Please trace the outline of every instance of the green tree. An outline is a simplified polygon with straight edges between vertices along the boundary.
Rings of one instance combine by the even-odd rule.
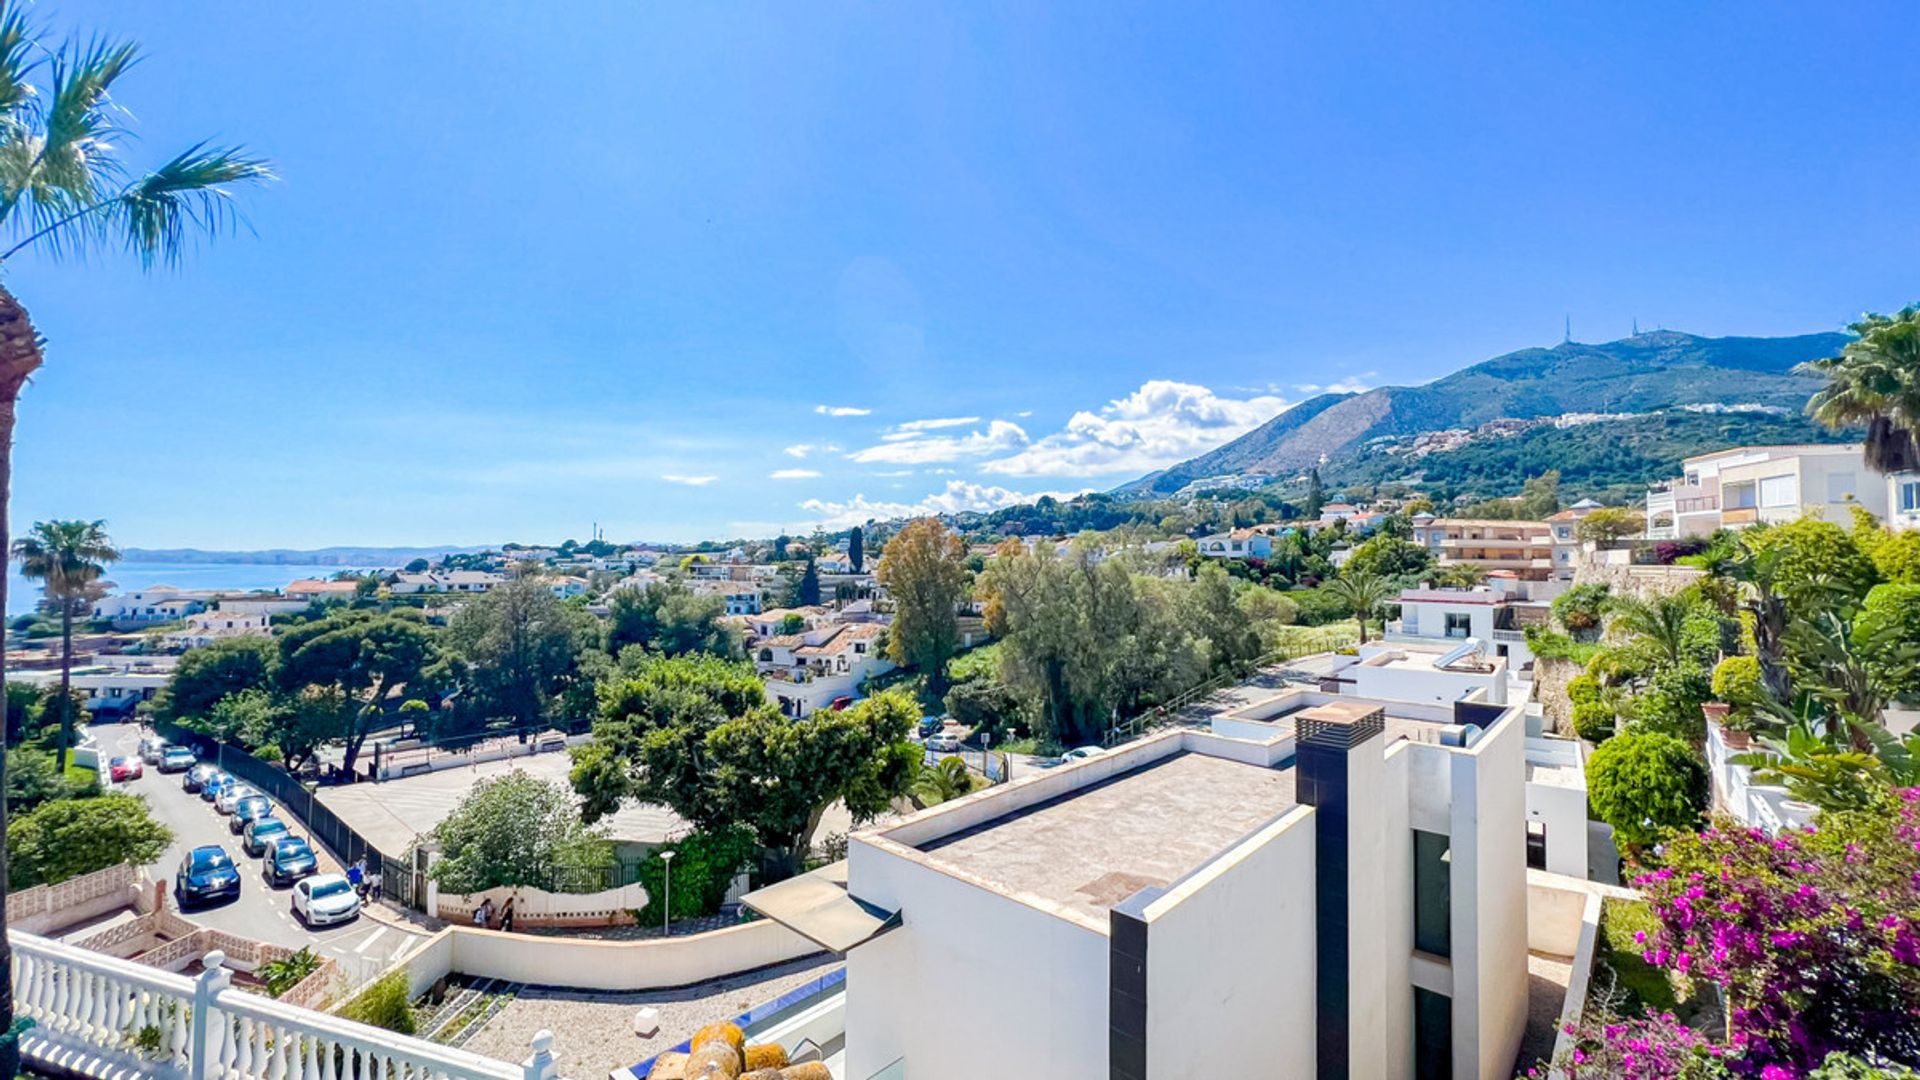
[[[1654,843],[1672,829],[1690,829],[1698,825],[1707,803],[1708,780],[1704,764],[1685,742],[1667,733],[1627,731],[1603,742],[1588,761],[1588,794],[1593,813],[1614,828],[1616,836],[1627,845],[1644,846]]]
[[[1345,573],[1366,573],[1381,577],[1409,577],[1425,573],[1433,562],[1432,554],[1425,548],[1403,539],[1387,535],[1375,535],[1358,546],[1352,554],[1344,570]]]
[[[1881,584],[1868,593],[1861,613],[1852,626],[1851,641],[1869,676],[1886,696],[1912,704],[1920,704],[1920,584]]]
[[[1837,356],[1802,364],[1801,370],[1826,376],[1828,384],[1809,399],[1806,413],[1833,430],[1865,425],[1864,455],[1866,463],[1883,474],[1920,468],[1920,447],[1915,440],[1920,431],[1920,306],[1909,306],[1893,315],[1868,314],[1850,327],[1855,336]]]
[[[796,590],[797,606],[818,606],[821,602],[821,587],[814,557],[809,556]]]
[[[223,639],[190,650],[182,656],[156,702],[156,711],[162,718],[190,727],[209,715],[219,702],[231,695],[249,690],[269,690],[275,685],[280,651],[273,638],[249,637]]]
[[[1611,598],[1610,587],[1603,583],[1586,583],[1573,586],[1553,599],[1550,606],[1551,614],[1577,641],[1592,641],[1602,627],[1606,606]]]
[[[424,573],[430,569],[430,562],[424,558],[416,558],[407,563],[403,572],[410,573]]]
[[[450,619],[446,639],[448,648],[465,662],[463,705],[486,719],[506,719],[514,728],[525,729],[547,722],[567,681],[574,675],[579,654],[596,641],[600,630],[594,616],[564,603],[539,579],[521,578],[504,583],[461,607]]]
[[[1180,598],[1184,605],[1185,632],[1194,640],[1206,640],[1211,671],[1245,673],[1264,651],[1260,635],[1248,610],[1237,602],[1235,583],[1220,566],[1211,563],[1203,568]],[[1269,591],[1242,586],[1250,591]]]
[[[725,604],[719,596],[696,596],[679,584],[655,583],[640,589],[624,588],[615,591],[610,599],[605,649],[614,655],[630,644],[669,655],[703,652],[734,659],[743,654],[743,640],[739,629],[724,622]]]
[[[1645,520],[1643,514],[1624,507],[1602,507],[1593,510],[1575,524],[1575,534],[1578,539],[1608,546],[1627,538],[1639,535],[1645,531]]]
[[[6,779],[7,783],[6,798],[14,810],[25,814],[52,800],[91,797],[100,793],[97,781],[72,779],[56,768],[53,755],[42,750],[26,747],[7,749]]]
[[[1350,570],[1326,583],[1325,590],[1350,610],[1358,627],[1360,644],[1368,643],[1367,622],[1391,596],[1390,585],[1385,579],[1362,570]]]
[[[58,613],[61,624],[62,653],[61,657],[60,734],[55,753],[57,771],[64,771],[72,739],[73,713],[71,692],[72,622],[97,595],[96,585],[107,565],[120,557],[104,531],[104,521],[56,520],[36,522],[27,536],[14,543],[12,555],[20,564],[23,577],[42,582],[46,607]]]
[[[937,695],[945,693],[945,664],[959,647],[958,607],[967,590],[966,547],[960,536],[929,516],[911,521],[888,541],[877,569],[878,579],[887,589],[895,607],[895,619],[889,631],[888,655],[897,663],[912,666],[925,674],[931,692]]]
[[[737,875],[751,863],[756,849],[752,833],[739,827],[715,832],[696,830],[649,853],[640,869],[640,881],[648,895],[648,905],[638,913],[641,926],[659,925],[662,920],[661,904],[670,902],[672,919],[696,918],[718,913]],[[670,890],[667,860],[662,855],[672,853]]]
[[[996,677],[974,679],[954,685],[945,696],[943,703],[949,715],[957,722],[970,728],[977,734],[984,733],[990,736],[996,745],[1025,736],[1030,729],[1029,704],[1022,695]]]
[[[14,883],[23,888],[39,884],[52,884],[126,862],[142,865],[160,857],[174,837],[170,830],[151,816],[144,798],[126,794],[107,794],[95,798],[51,801],[9,823],[7,845]]]
[[[1861,550],[1854,536],[1839,525],[1808,516],[1786,524],[1749,528],[1738,541],[1756,556],[1772,553],[1777,560],[1774,566],[1774,587],[1785,600],[1789,616],[1800,619],[1831,604],[1836,594],[1857,603],[1879,579],[1878,569],[1866,552]]]
[[[1679,664],[1685,643],[1687,621],[1695,612],[1695,604],[1682,594],[1666,594],[1645,598],[1624,594],[1611,597],[1606,606],[1606,628],[1609,635],[1627,646],[1644,649],[1663,664]]]
[[[523,886],[558,892],[586,892],[605,887],[605,872],[611,860],[612,842],[588,829],[567,786],[517,771],[479,781],[449,816],[435,826],[434,834],[443,854],[432,870],[435,882],[452,893],[469,894],[493,888]]]
[[[398,706],[389,696],[404,686],[409,697],[422,697],[426,675],[442,661],[439,645],[418,611],[404,610],[380,615],[362,611],[337,611],[324,618],[289,629],[278,638],[280,653],[279,680],[284,692],[295,694],[309,692],[339,708],[339,728],[345,747],[342,769],[351,774],[362,746],[389,705]]]
[[[957,756],[947,756],[932,766],[923,766],[917,772],[912,787],[912,796],[921,807],[929,807],[961,797],[972,792],[974,788],[974,778],[963,759]]]
[[[864,572],[865,558],[865,545],[864,532],[860,526],[854,526],[850,531],[848,541],[848,557],[853,572],[857,574]]]

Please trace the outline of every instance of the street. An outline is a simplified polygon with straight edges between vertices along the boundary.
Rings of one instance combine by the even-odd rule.
[[[112,787],[145,796],[155,818],[171,828],[176,838],[163,855],[146,869],[151,879],[167,883],[171,905],[174,874],[183,855],[194,847],[215,843],[226,850],[241,872],[241,893],[236,900],[180,913],[199,924],[289,947],[313,946],[317,953],[332,954],[359,983],[425,938],[416,931],[387,925],[366,916],[339,926],[308,929],[291,914],[289,889],[271,889],[261,876],[259,860],[243,852],[239,837],[228,832],[227,819],[197,795],[182,790],[180,773],[160,774],[155,766],[147,764],[142,778]],[[95,724],[91,729],[101,748],[103,760],[115,756],[137,756],[141,729],[135,724]],[[309,835],[299,820],[279,814],[296,835]],[[334,867],[338,860],[329,852],[320,851],[323,872]]]

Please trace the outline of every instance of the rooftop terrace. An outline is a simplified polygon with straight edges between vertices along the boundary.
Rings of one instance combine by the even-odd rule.
[[[1129,771],[919,845],[931,864],[943,865],[1007,890],[1038,897],[1105,924],[1107,910],[1142,888],[1172,884],[1297,803],[1292,768],[1268,768],[1190,751],[1156,759]]]

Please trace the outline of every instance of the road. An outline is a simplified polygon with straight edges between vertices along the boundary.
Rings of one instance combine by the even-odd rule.
[[[198,797],[182,790],[180,774],[162,774],[149,764],[142,778],[118,785],[116,789],[145,796],[154,816],[172,830],[176,840],[147,870],[152,880],[168,882],[169,891],[182,856],[194,847],[215,843],[227,851],[241,871],[241,892],[237,900],[184,912],[184,917],[202,925],[293,948],[308,946],[339,959],[357,983],[371,976],[424,938],[418,932],[384,924],[365,916],[344,925],[309,930],[291,914],[289,889],[271,889],[259,874],[259,859],[246,855],[238,837],[228,832],[227,819]],[[89,728],[99,741],[103,757],[136,756],[141,730],[134,724],[99,724]],[[307,833],[297,820],[282,816],[300,836]]]

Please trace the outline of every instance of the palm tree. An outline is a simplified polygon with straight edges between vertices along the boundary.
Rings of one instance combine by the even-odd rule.
[[[1867,430],[1863,453],[1868,466],[1887,473],[1920,469],[1920,307],[1906,307],[1893,316],[1869,314],[1848,328],[1857,336],[1836,356],[1801,364],[1800,370],[1827,376],[1830,383],[1811,397],[1806,410],[1814,419],[1834,429],[1865,424]]]
[[[1328,593],[1345,604],[1351,609],[1359,629],[1359,644],[1365,644],[1369,641],[1366,622],[1388,599],[1390,587],[1386,579],[1367,571],[1353,571],[1335,578],[1325,584]]]
[[[913,795],[922,806],[933,806],[965,795],[973,791],[973,779],[964,761],[958,756],[943,757],[935,766],[920,768],[913,784]]]
[[[14,543],[12,557],[20,562],[23,576],[43,583],[45,606],[58,612],[61,618],[62,649],[61,664],[61,732],[56,751],[56,771],[64,772],[72,736],[71,668],[73,618],[98,596],[97,584],[107,564],[120,558],[104,531],[104,521],[53,521],[36,522],[28,536]]]
[[[270,165],[238,148],[197,143],[144,173],[134,175],[118,155],[131,136],[120,124],[124,111],[112,97],[117,83],[139,60],[136,46],[97,38],[47,45],[16,4],[0,1],[0,235],[0,273],[27,251],[54,258],[122,247],[147,267],[176,264],[193,236],[224,233],[236,223],[228,187],[271,178]],[[6,524],[17,400],[28,379],[44,363],[43,343],[26,310],[7,285],[0,285],[0,552],[11,549]],[[12,1023],[11,958],[5,935],[6,862],[0,851],[0,1033]],[[0,1036],[0,1075],[13,1076],[17,1067],[17,1046]],[[0,798],[0,836],[6,828],[4,798]],[[5,793],[4,755],[0,755],[0,793]],[[4,575],[0,575],[0,611],[5,609]]]
[[[1629,643],[1644,645],[1669,664],[1678,663],[1683,649],[1685,623],[1692,611],[1691,603],[1678,595],[1670,594],[1646,599],[1630,595],[1615,596],[1608,602],[1606,627],[1608,632]]]

